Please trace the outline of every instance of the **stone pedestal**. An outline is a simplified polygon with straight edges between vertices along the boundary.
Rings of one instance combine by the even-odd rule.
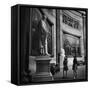
[[[36,62],[36,72],[34,76],[33,74],[33,79],[32,77],[33,82],[37,82],[46,81],[52,81],[53,80],[52,75],[50,72],[50,70],[49,63],[51,59],[49,56],[38,56],[38,58],[37,56],[35,60]]]

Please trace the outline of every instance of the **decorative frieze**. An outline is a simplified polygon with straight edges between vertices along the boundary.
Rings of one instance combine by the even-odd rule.
[[[63,13],[62,16],[62,22],[67,25],[75,29],[81,30],[80,29],[80,25],[79,21],[69,15],[65,13]]]

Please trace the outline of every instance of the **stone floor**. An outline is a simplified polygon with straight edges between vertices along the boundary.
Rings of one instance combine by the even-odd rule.
[[[71,80],[73,79],[73,73],[72,66],[69,66],[69,69],[67,73],[67,79],[65,76],[63,79],[63,69],[60,69],[60,72],[56,73],[53,77],[54,77],[54,80],[62,80],[60,79],[64,80],[62,79]],[[85,79],[85,65],[80,65],[82,66],[78,66],[77,75],[77,79]]]

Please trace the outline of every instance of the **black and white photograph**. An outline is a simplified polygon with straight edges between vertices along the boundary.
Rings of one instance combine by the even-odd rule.
[[[88,45],[87,47],[88,41],[88,34],[87,36],[88,30],[87,26],[88,22],[87,20],[88,18],[88,9],[86,8],[77,8],[61,7],[47,6],[29,5],[17,4],[19,5],[12,6],[11,9],[11,83],[18,85],[35,84],[39,84],[46,83],[44,84],[50,83],[77,82],[84,81],[88,81]]]

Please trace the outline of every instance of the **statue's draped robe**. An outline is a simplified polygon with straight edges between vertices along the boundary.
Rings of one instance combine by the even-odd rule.
[[[44,20],[40,20],[39,25],[38,31],[39,35],[39,44],[40,48],[39,46],[40,50],[42,47],[44,50],[43,54],[44,52],[44,54],[48,53],[47,46],[47,39],[49,31],[48,28],[47,24]]]

